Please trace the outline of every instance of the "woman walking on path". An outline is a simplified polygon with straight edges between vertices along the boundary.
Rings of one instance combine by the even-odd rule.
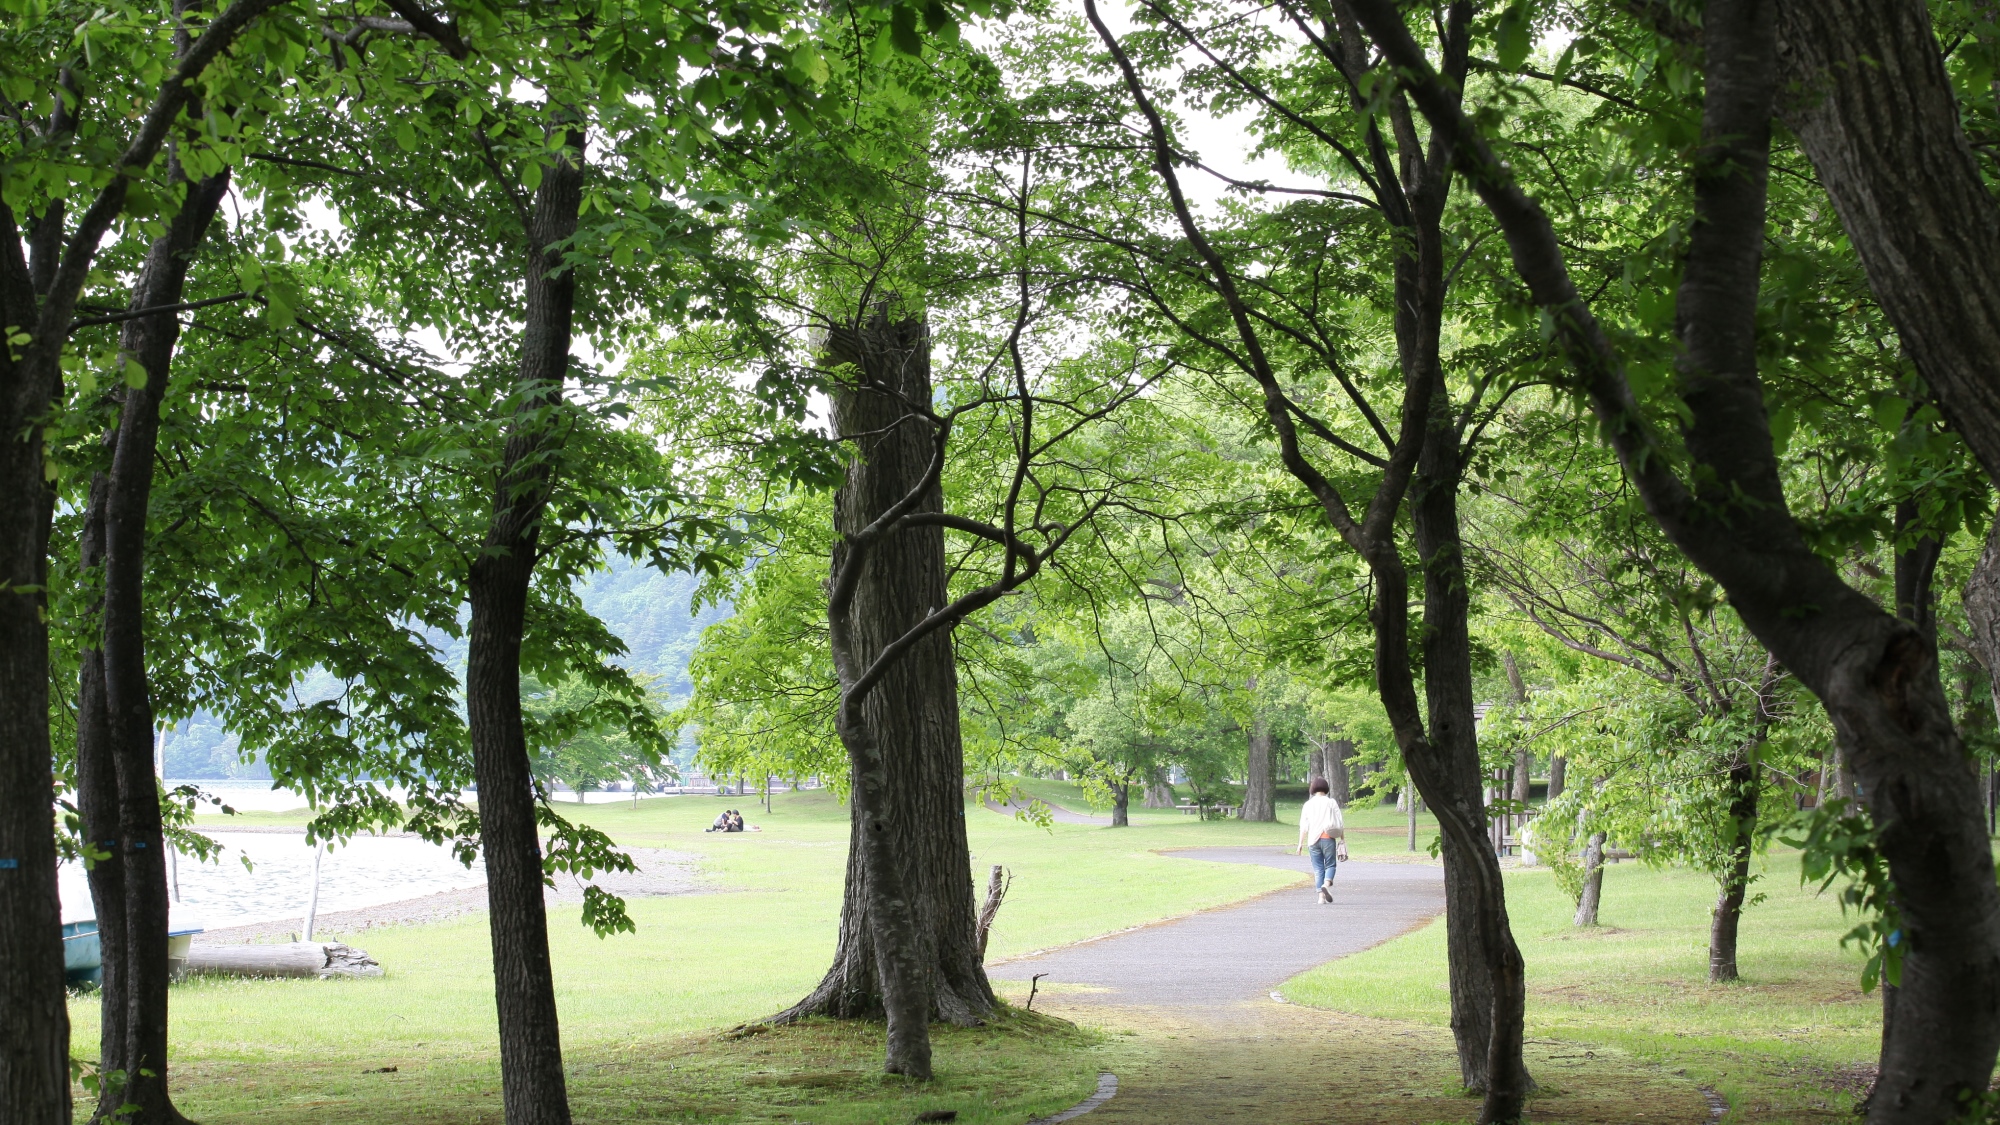
[[[1319,903],[1325,904],[1333,901],[1331,891],[1338,861],[1344,848],[1341,810],[1330,794],[1330,785],[1326,779],[1315,777],[1310,784],[1310,797],[1301,810],[1299,844],[1295,854],[1309,848]]]

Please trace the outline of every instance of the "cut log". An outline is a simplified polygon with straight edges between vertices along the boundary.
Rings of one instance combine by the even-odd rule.
[[[383,975],[382,967],[364,952],[336,942],[301,942],[280,944],[194,945],[188,951],[186,966],[187,972],[256,977],[370,977]]]

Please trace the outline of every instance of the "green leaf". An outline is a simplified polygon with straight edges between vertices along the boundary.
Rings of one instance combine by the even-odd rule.
[[[913,5],[901,4],[892,10],[890,30],[893,46],[898,51],[909,56],[920,56],[922,51],[922,41],[917,31],[918,12]]]
[[[1519,69],[1525,61],[1532,45],[1532,27],[1526,3],[1517,0],[1498,19],[1495,30],[1497,61],[1502,69],[1510,71]]]

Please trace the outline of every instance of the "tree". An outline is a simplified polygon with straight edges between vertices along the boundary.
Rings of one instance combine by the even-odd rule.
[[[1676,333],[1683,346],[1673,389],[1687,409],[1681,435],[1685,455],[1665,446],[1629,381],[1623,357],[1577,290],[1547,215],[1522,189],[1425,58],[1392,4],[1357,0],[1359,14],[1397,76],[1438,132],[1454,138],[1461,166],[1508,238],[1516,270],[1553,326],[1555,338],[1624,470],[1669,539],[1723,587],[1751,631],[1824,703],[1864,785],[1895,884],[1908,944],[1896,1019],[1885,1029],[1881,1076],[1869,1110],[1871,1121],[1949,1118],[1961,1097],[1984,1089],[2000,1037],[2000,901],[1966,759],[1952,726],[1931,650],[1917,626],[1892,616],[1850,587],[1808,545],[1788,511],[1758,379],[1756,322],[1772,114],[1779,70],[1775,11],[1763,2],[1710,4],[1700,34],[1704,91],[1698,160],[1693,165],[1694,215],[1676,298]]]
[[[9,334],[8,354],[0,365],[0,426],[14,436],[0,464],[0,541],[7,545],[0,571],[0,651],[0,743],[6,746],[0,848],[12,861],[6,920],[0,923],[0,1021],[7,1028],[0,1052],[7,1061],[1,1105],[25,1119],[65,1121],[70,1117],[67,1020],[63,1002],[54,849],[49,812],[53,801],[49,730],[49,643],[46,619],[47,551],[54,500],[44,459],[43,428],[60,394],[67,343],[100,246],[137,195],[145,196],[169,137],[191,125],[204,143],[223,144],[214,119],[191,121],[185,113],[194,99],[231,101],[252,86],[226,66],[219,82],[209,66],[232,49],[275,0],[239,0],[210,19],[197,38],[176,50],[171,37],[145,33],[146,17],[133,13],[107,38],[116,77],[101,94],[147,106],[135,124],[125,113],[84,115],[82,66],[69,39],[72,10],[37,11],[18,39],[10,75],[12,101],[34,107],[33,118],[16,117],[11,148],[25,158],[0,218],[0,244],[5,246],[0,314]],[[164,864],[155,803],[104,851],[145,871]],[[158,1040],[148,1044],[164,1085],[164,1003],[157,1010]],[[59,165],[83,153],[85,173],[74,180]],[[71,197],[83,204],[70,224]],[[284,52],[282,31],[271,45]],[[164,962],[163,917],[159,961]]]
[[[1455,494],[1460,448],[1444,436],[1464,433],[1471,420],[1450,410],[1436,347],[1447,285],[1439,219],[1449,193],[1453,142],[1441,133],[1426,148],[1406,127],[1397,134],[1402,159],[1390,162],[1372,102],[1361,96],[1360,29],[1341,16],[1320,34],[1304,13],[1296,14],[1302,33],[1357,97],[1358,128],[1374,159],[1365,161],[1339,140],[1325,136],[1329,160],[1346,159],[1393,225],[1394,318],[1401,400],[1393,434],[1351,379],[1337,333],[1315,319],[1318,302],[1271,291],[1263,276],[1230,259],[1235,247],[1211,240],[1187,200],[1177,168],[1186,162],[1125,49],[1088,4],[1085,10],[1143,118],[1148,153],[1188,249],[1161,272],[1191,280],[1203,314],[1161,307],[1161,316],[1217,362],[1248,377],[1285,467],[1310,494],[1345,546],[1363,559],[1375,583],[1376,675],[1384,706],[1397,730],[1403,759],[1445,830],[1453,958],[1454,1029],[1465,1083],[1487,1095],[1482,1121],[1515,1121],[1531,1083],[1519,1054],[1525,987],[1519,951],[1510,933],[1497,859],[1486,842],[1486,817],[1472,719],[1469,646],[1463,627],[1466,594],[1457,556]],[[1415,535],[1426,583],[1426,629],[1421,633],[1428,711],[1417,703],[1406,602],[1408,572],[1399,544],[1398,517],[1407,493],[1419,520]],[[1338,433],[1286,386],[1294,364],[1325,372],[1370,426],[1361,439],[1384,450],[1380,455]],[[1470,32],[1471,6],[1459,4],[1439,13],[1444,63],[1462,87]],[[1378,472],[1359,515],[1351,508],[1345,484],[1316,461],[1321,444]],[[1207,56],[1262,103],[1272,100],[1163,8],[1153,5],[1148,14]],[[1329,282],[1308,262],[1301,279],[1307,290]],[[1298,113],[1278,104],[1276,113],[1298,122]],[[1339,220],[1312,216],[1321,230]]]
[[[1612,684],[1587,674],[1582,691],[1561,691],[1513,723],[1501,712],[1491,740],[1514,744],[1525,757],[1541,735],[1599,781],[1564,804],[1554,796],[1545,814],[1564,824],[1579,807],[1591,812],[1574,820],[1585,835],[1617,825],[1611,837],[1686,860],[1716,876],[1720,885],[1710,934],[1709,980],[1737,980],[1737,932],[1751,877],[1771,729],[1792,709],[1784,697],[1790,678],[1720,603],[1713,582],[1689,565],[1638,512],[1619,502],[1592,450],[1579,450],[1571,472],[1524,475],[1519,490],[1494,489],[1491,522],[1482,521],[1471,553],[1476,571],[1532,626],[1572,653],[1638,674],[1652,685]],[[1608,813],[1621,802],[1646,810],[1623,818]],[[1554,831],[1537,831],[1538,853],[1554,840]],[[1540,443],[1554,446],[1557,424],[1551,419]],[[1564,730],[1594,732],[1590,739],[1561,739]],[[1672,800],[1672,816],[1648,815]]]
[[[667,759],[672,747],[665,735],[662,709],[650,698],[635,702],[622,698],[606,701],[598,688],[576,679],[549,687],[530,676],[522,685],[524,714],[529,721],[528,740],[533,749],[531,769],[538,786],[560,781],[578,795],[578,801],[610,780],[626,778],[643,785],[671,774]],[[620,724],[606,714],[623,711],[626,721]],[[634,725],[644,736],[633,738]]]

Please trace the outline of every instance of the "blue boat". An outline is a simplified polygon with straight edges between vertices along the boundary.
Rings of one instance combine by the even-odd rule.
[[[96,920],[90,919],[62,924],[66,982],[70,987],[94,987],[102,984],[102,964],[101,941]],[[177,975],[185,965],[192,936],[203,931],[197,927],[170,931],[168,935],[168,953],[170,970]]]
[[[102,978],[100,937],[95,919],[62,924],[66,982],[70,987],[95,986],[101,984]]]

